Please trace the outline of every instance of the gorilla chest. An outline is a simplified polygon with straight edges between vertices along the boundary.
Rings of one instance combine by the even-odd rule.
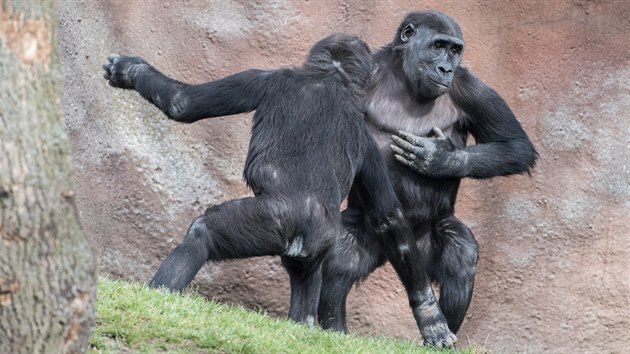
[[[408,97],[395,96],[383,97],[371,97],[367,107],[367,119],[372,133],[381,148],[388,147],[391,142],[391,135],[399,131],[406,131],[418,136],[428,136],[434,126],[440,128],[446,136],[453,138],[458,134],[456,124],[461,117],[460,111],[455,106],[448,95],[444,95],[426,103],[416,101]]]

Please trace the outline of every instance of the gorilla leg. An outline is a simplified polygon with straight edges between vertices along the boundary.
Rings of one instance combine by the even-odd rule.
[[[229,201],[213,207],[206,210],[205,214],[192,222],[182,243],[176,247],[162,264],[149,284],[152,288],[165,287],[171,290],[181,291],[189,284],[200,269],[209,260],[218,261],[218,260],[282,254],[286,247],[280,220],[285,221],[286,216],[286,208],[282,210],[278,207],[279,203],[270,198],[256,197]]]
[[[320,325],[323,329],[328,329],[347,333],[346,316],[346,305],[347,297],[355,280],[350,274],[338,273],[324,267],[322,286],[320,294],[320,303],[318,309],[318,318]]]
[[[297,322],[304,322],[312,326],[315,322],[319,301],[322,282],[322,263],[331,247],[341,230],[341,217],[337,207],[329,208],[336,203],[324,202],[313,197],[306,197],[296,204],[297,216],[298,220],[290,230],[290,238],[282,258],[282,262],[290,277],[291,291],[291,303],[289,313],[289,318]]]
[[[438,347],[452,347],[457,340],[455,335],[449,330],[447,321],[438,305],[431,286],[431,281],[428,273],[431,251],[431,241],[429,237],[430,229],[424,230],[415,230],[415,235],[401,235],[405,237],[398,237],[396,233],[389,233],[396,238],[386,237],[382,242],[387,258],[395,269],[405,287],[412,312],[423,337],[424,344],[429,344]],[[402,214],[390,225],[394,227],[402,222],[397,219],[402,219]]]
[[[175,248],[161,265],[159,269],[148,285],[153,288],[165,287],[172,291],[176,290],[181,291],[189,284],[200,269],[208,260],[210,253],[210,248],[209,243],[212,236],[212,232],[207,224],[204,215],[193,221],[189,227],[183,242]]]
[[[320,296],[320,302],[318,310],[318,318],[321,326],[325,329],[347,332],[346,319],[346,304],[347,296],[355,282],[365,278],[375,269],[384,263],[385,258],[378,240],[366,231],[363,214],[357,210],[349,208],[342,213],[342,221],[343,227],[342,236],[336,239],[335,243],[330,250],[323,264],[323,281]]]
[[[290,277],[291,293],[291,304],[289,314],[289,319],[298,322],[303,322],[309,325],[314,325],[319,301],[320,292],[322,281],[322,262],[324,255],[306,261],[290,257],[282,257],[282,262]]]
[[[453,215],[438,222],[435,227],[433,239],[435,249],[430,269],[431,277],[440,284],[440,297],[439,302],[440,308],[447,320],[450,329],[454,334],[460,328],[472,298],[478,255],[478,245],[470,229]]]

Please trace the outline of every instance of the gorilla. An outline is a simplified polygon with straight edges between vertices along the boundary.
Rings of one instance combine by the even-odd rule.
[[[424,269],[420,277],[400,277],[407,291],[412,311],[425,342],[437,346],[450,345],[451,337],[446,330],[436,334],[434,330],[446,322],[451,333],[456,333],[461,325],[471,300],[478,257],[478,245],[470,229],[454,216],[454,207],[460,180],[465,177],[482,178],[527,173],[534,167],[538,155],[533,145],[505,101],[499,95],[459,63],[465,46],[461,30],[454,20],[440,12],[424,11],[408,13],[397,30],[393,41],[373,55],[376,67],[371,79],[366,106],[368,125],[388,166],[391,179],[414,236],[408,262]],[[323,278],[318,316],[322,328],[346,331],[346,297],[353,284],[364,279],[387,260],[394,263],[388,250],[407,247],[394,240],[384,243],[372,232],[366,218],[370,210],[362,190],[352,189],[348,199],[348,208],[342,213],[343,233],[332,248],[323,265]],[[439,307],[430,302],[435,300],[430,283],[439,287]],[[466,146],[469,134],[474,137],[476,145]]]
[[[255,111],[247,157],[244,169],[244,177],[255,196],[225,202],[209,208],[192,222],[182,243],[175,248],[161,265],[149,285],[179,292],[186,287],[206,262],[267,255],[279,255],[290,276],[291,294],[289,316],[292,320],[314,324],[316,317],[322,278],[322,263],[336,239],[342,232],[341,202],[352,191],[361,195],[366,227],[376,242],[398,246],[381,248],[404,279],[426,279],[425,271],[412,256],[413,234],[406,222],[379,149],[369,132],[365,117],[365,100],[374,61],[367,45],[354,36],[335,34],[316,43],[302,67],[267,71],[252,69],[200,85],[190,85],[167,77],[140,57],[112,55],[104,66],[106,80],[114,87],[133,90],[158,107],[170,118],[179,122],[192,123],[205,118]],[[430,313],[439,313],[432,293],[415,294],[414,299],[420,299],[430,319],[422,329],[432,343],[433,337],[451,346],[455,338],[444,324],[436,326]]]

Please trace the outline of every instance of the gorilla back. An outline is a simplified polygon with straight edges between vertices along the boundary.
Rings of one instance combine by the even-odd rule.
[[[266,95],[257,106],[253,121],[252,133],[243,176],[256,195],[268,193],[290,195],[306,193],[317,194],[319,199],[325,199],[331,208],[338,208],[342,198],[348,194],[353,178],[361,164],[371,138],[368,133],[364,117],[363,103],[371,69],[371,58],[366,46],[362,42],[346,43],[339,37],[332,37],[319,43],[312,49],[307,62],[302,68],[278,70],[265,77]]]
[[[255,196],[226,202],[208,209],[190,225],[184,241],[176,247],[162,264],[150,283],[154,287],[165,287],[171,290],[183,290],[207,261],[267,255],[280,255],[291,280],[291,301],[289,318],[314,324],[319,299],[322,261],[334,240],[341,232],[340,204],[353,183],[365,189],[368,218],[379,236],[405,244],[413,236],[403,217],[383,160],[365,122],[363,105],[372,68],[371,54],[366,44],[355,37],[338,33],[319,42],[313,47],[305,64],[299,68],[268,71],[250,70],[199,85],[190,85],[168,78],[141,58],[112,55],[104,66],[106,78],[113,87],[134,89],[175,121],[191,123],[201,119],[256,110],[244,175]]]

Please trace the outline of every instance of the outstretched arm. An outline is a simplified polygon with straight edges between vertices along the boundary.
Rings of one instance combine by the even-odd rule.
[[[466,115],[463,125],[475,138],[477,144],[461,149],[456,148],[439,130],[434,129],[434,137],[425,138],[402,132],[393,138],[395,144],[393,148],[398,161],[424,175],[435,177],[464,177],[485,178],[529,172],[535,164],[538,155],[533,145],[505,101],[493,90],[471,74],[464,68],[458,68],[450,94],[454,102]]]
[[[229,76],[219,80],[197,85],[191,85],[177,81],[166,76],[149,64],[142,58],[117,55],[111,55],[103,66],[105,73],[104,77],[111,86],[126,89],[134,89],[143,97],[161,109],[169,118],[182,122],[191,123],[204,118],[214,117],[254,111],[264,96],[266,86],[265,82],[270,72],[259,70],[249,70]]]

